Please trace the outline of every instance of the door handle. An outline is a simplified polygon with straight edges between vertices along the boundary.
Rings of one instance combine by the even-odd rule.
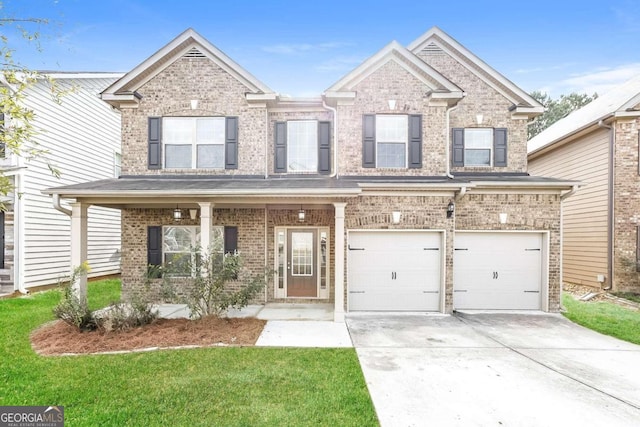
[[[493,279],[498,279],[499,275],[498,272],[494,271],[493,274]]]

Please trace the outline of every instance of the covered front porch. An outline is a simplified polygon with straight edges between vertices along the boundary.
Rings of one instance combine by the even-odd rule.
[[[267,268],[274,270],[273,281],[268,284],[258,304],[281,303],[300,310],[316,310],[331,303],[330,317],[337,322],[343,322],[345,309],[345,208],[350,198],[360,194],[358,184],[327,178],[274,179],[242,178],[234,179],[213,177],[171,178],[130,177],[56,188],[47,190],[59,208],[65,209],[60,199],[70,200],[68,212],[71,218],[71,264],[73,269],[87,261],[88,225],[89,206],[104,206],[121,210],[122,221],[122,272],[123,296],[132,295],[142,288],[144,275],[150,263],[169,260],[175,245],[169,244],[166,236],[178,231],[195,236],[194,245],[200,248],[224,247],[224,251],[239,251],[251,272],[260,272]],[[86,277],[80,277],[73,285],[79,295],[86,295]],[[150,233],[151,228],[162,231],[154,238]],[[224,243],[220,243],[217,236],[223,236]]]

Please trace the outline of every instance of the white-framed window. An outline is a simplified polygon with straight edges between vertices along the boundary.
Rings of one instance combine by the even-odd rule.
[[[114,175],[116,178],[120,177],[121,173],[121,166],[122,156],[120,152],[114,151]]]
[[[197,257],[196,249],[200,247],[201,235],[201,231],[200,226],[163,226],[163,263],[169,270],[170,274],[180,276],[190,276],[194,274],[193,270],[199,261]],[[211,230],[210,248],[205,252],[212,257],[214,263],[221,262],[224,255],[224,226],[213,226]]]
[[[164,168],[189,169],[197,168],[220,169],[224,168],[225,117],[164,117],[163,124]]]
[[[494,136],[493,128],[464,128],[464,166],[492,166]]]
[[[298,173],[317,172],[318,168],[318,122],[313,120],[302,120],[298,121],[287,121],[287,170],[291,173]]]
[[[376,157],[377,167],[386,168],[407,168],[408,129],[408,115],[376,115]]]

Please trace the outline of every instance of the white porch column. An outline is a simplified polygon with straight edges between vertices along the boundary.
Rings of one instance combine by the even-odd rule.
[[[87,219],[88,205],[77,202],[70,204],[72,209],[71,222],[71,266],[71,275],[73,271],[87,261],[87,244],[88,236],[87,225],[88,223]],[[72,284],[72,289],[81,301],[86,299],[87,295],[87,274],[80,274]]]
[[[335,268],[334,291],[335,295],[334,318],[335,322],[345,322],[344,301],[344,274],[345,244],[345,227],[344,223],[346,203],[333,203],[335,211],[335,246],[334,250],[335,256]]]
[[[200,216],[201,224],[200,222],[201,232],[200,240],[202,254],[212,255],[209,253],[211,244],[211,232],[212,224],[211,217],[212,213],[213,203],[209,202],[199,202],[200,210]]]

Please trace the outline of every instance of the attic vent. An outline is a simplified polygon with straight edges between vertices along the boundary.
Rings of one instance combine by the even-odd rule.
[[[189,58],[205,58],[205,55],[196,48],[195,47],[191,49],[184,55],[184,57]]]
[[[440,47],[438,46],[433,42],[429,44],[422,50],[426,53],[429,54],[440,54],[444,53]]]

